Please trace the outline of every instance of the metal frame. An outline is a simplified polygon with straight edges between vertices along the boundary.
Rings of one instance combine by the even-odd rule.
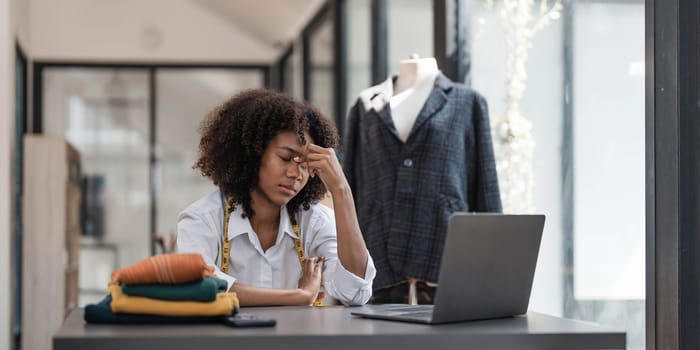
[[[43,73],[45,68],[87,68],[110,69],[143,69],[147,71],[149,82],[149,151],[149,169],[148,173],[150,212],[150,248],[151,256],[157,252],[153,237],[156,231],[157,220],[157,195],[155,179],[156,163],[156,101],[157,95],[156,72],[160,69],[216,69],[257,70],[263,73],[263,80],[266,85],[270,83],[270,67],[265,65],[244,65],[206,64],[132,63],[95,63],[73,62],[35,62],[33,70],[34,91],[33,116],[33,133],[43,133]]]
[[[456,82],[464,83],[470,86],[471,59],[468,30],[468,24],[469,18],[467,10],[472,1],[460,0],[433,0],[434,34],[434,47],[435,57],[439,66],[447,77]]]
[[[287,49],[277,62],[275,65],[277,74],[277,90],[285,92],[290,82],[286,82],[286,67],[288,62],[292,57],[294,50],[294,44],[293,42],[289,44]]]
[[[388,7],[387,0],[371,0],[370,14],[371,18],[371,84],[376,85],[387,79],[388,73]]]
[[[700,75],[699,71],[700,53],[700,6],[696,0],[646,0],[645,14],[646,50],[646,154],[647,270],[647,349],[687,350],[700,348],[700,335],[697,331],[700,327],[700,270],[700,217],[697,212],[700,202],[700,112]]]
[[[334,19],[334,104],[335,122],[339,135],[344,135],[346,114],[347,112],[346,94],[347,88],[347,69],[348,65],[347,52],[347,37],[346,0],[334,0],[332,8]]]
[[[138,63],[106,62],[102,63],[86,62],[42,61],[36,61],[33,65],[33,109],[32,128],[29,132],[36,133],[43,133],[43,127],[42,117],[43,113],[43,84],[42,75],[44,68],[68,67],[73,68],[116,68],[147,69],[151,68],[186,69],[209,68],[213,69],[217,68],[226,69],[243,69],[262,70],[265,84],[269,84],[270,66],[266,65],[246,64],[218,64],[196,63],[187,64],[169,63]]]
[[[22,320],[22,283],[23,276],[22,272],[23,256],[23,232],[22,221],[23,167],[24,151],[22,135],[27,134],[28,78],[29,64],[26,54],[17,41],[15,47],[16,60],[22,63],[22,72],[15,71],[15,77],[21,79],[20,84],[22,91],[15,91],[16,94],[21,94],[19,102],[15,107],[15,120],[14,161],[12,194],[13,198],[12,212],[13,222],[13,238],[11,238],[14,247],[12,255],[13,277],[12,299],[14,303],[12,309],[12,334],[11,347],[18,350],[21,346]],[[16,61],[15,70],[19,66]],[[19,83],[15,81],[15,88]]]

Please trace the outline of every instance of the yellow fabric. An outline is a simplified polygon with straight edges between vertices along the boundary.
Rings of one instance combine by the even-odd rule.
[[[123,293],[120,285],[114,284],[110,284],[109,289],[112,298],[111,307],[112,311],[116,313],[143,314],[166,316],[229,316],[233,314],[235,309],[239,309],[239,302],[235,293],[217,293],[216,301],[208,302],[182,301],[167,301],[143,297],[129,296]]]

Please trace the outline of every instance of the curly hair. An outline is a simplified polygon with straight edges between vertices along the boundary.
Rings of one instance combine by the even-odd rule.
[[[335,126],[315,108],[309,104],[297,102],[285,94],[265,89],[255,89],[242,92],[234,96],[208,114],[202,122],[200,129],[199,158],[192,168],[200,170],[202,175],[211,179],[224,195],[234,199],[234,203],[242,205],[243,211],[242,216],[252,218],[255,214],[251,206],[251,192],[258,183],[262,156],[269,142],[282,131],[291,131],[298,135],[300,142],[305,143],[305,131],[309,134],[316,145],[326,148],[335,148],[338,144],[338,135]],[[311,204],[323,198],[327,190],[318,177],[311,177],[304,188],[286,205],[291,216],[302,207],[308,211]]]

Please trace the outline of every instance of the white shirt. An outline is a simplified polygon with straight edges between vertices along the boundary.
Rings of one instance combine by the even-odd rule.
[[[359,98],[362,100],[366,110],[373,109],[380,112],[388,102],[390,106],[391,116],[399,138],[404,142],[407,140],[415,122],[423,106],[429,97],[433,89],[436,75],[431,75],[417,82],[416,85],[399,93],[394,96],[394,86],[393,77],[389,77],[384,82],[364,90],[359,94]]]
[[[298,289],[298,282],[302,272],[297,253],[294,247],[294,232],[285,206],[281,207],[279,228],[276,243],[264,252],[248,218],[241,218],[242,209],[239,204],[231,214],[228,225],[228,238],[231,243],[229,266],[228,273],[223,273],[220,269],[224,214],[219,191],[215,191],[193,203],[179,215],[178,222],[177,248],[179,252],[193,252],[200,253],[207,264],[214,266],[217,277],[226,280],[229,288],[236,282],[256,287],[287,289]],[[326,258],[323,273],[323,283],[326,293],[347,305],[360,305],[368,302],[372,292],[372,284],[376,271],[372,260],[369,256],[364,279],[344,269],[337,256],[337,240],[334,215],[331,209],[319,204],[312,204],[309,210],[300,210],[298,221],[300,227],[302,244],[306,258],[321,256]]]

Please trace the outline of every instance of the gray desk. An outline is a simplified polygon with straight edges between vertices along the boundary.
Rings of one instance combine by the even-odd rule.
[[[75,309],[53,337],[53,350],[79,350],[83,349],[116,350],[133,350],[226,349],[345,350],[382,349],[386,350],[496,349],[542,350],[553,349],[625,349],[625,333],[606,330],[590,324],[534,313],[523,316],[503,319],[458,323],[434,326],[364,319],[350,315],[350,308],[338,307],[313,308],[309,307],[284,307],[280,308],[245,308],[243,312],[277,319],[277,326],[273,328],[231,328],[219,324],[199,325],[95,325],[83,323],[83,309]]]

